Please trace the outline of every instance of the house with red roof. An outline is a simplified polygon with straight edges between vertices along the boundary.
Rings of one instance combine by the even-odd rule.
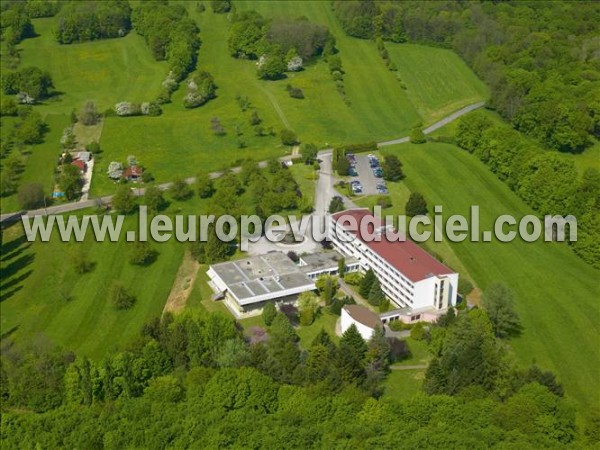
[[[131,166],[131,165],[127,167],[123,173],[123,178],[127,179],[129,181],[136,181],[140,179],[143,173],[143,169],[140,167],[136,165]]]
[[[359,261],[362,271],[372,270],[380,281],[383,292],[397,307],[423,311],[428,310],[443,311],[457,303],[458,273],[450,269],[409,239],[397,233],[385,233],[391,230],[367,208],[343,210],[330,216],[329,239],[340,252]]]
[[[82,175],[86,170],[86,163],[83,161],[79,159],[76,159],[71,162],[71,165],[76,166],[79,170]]]

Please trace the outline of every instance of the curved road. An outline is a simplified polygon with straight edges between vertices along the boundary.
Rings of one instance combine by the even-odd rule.
[[[56,214],[60,214],[107,204],[111,201],[113,195],[109,195],[94,199],[63,204],[35,210],[13,212],[0,215],[0,222],[19,220],[20,216],[32,216]],[[468,113],[484,106],[485,102],[480,102],[465,107],[436,122],[423,130],[423,134],[429,134],[449,123]],[[377,143],[377,147],[381,147],[409,142],[409,136],[396,139]],[[330,147],[319,152],[319,157],[331,154],[332,150]],[[140,196],[144,194],[144,188],[133,188],[135,196]],[[214,172],[210,174],[211,178],[219,178],[224,172]],[[165,183],[158,186],[162,190],[167,190],[171,183]],[[292,160],[292,155],[279,158],[281,162]],[[195,177],[191,177],[184,180],[190,184],[195,183]],[[258,163],[260,167],[265,167],[268,161],[262,161]],[[323,209],[323,205],[316,205],[317,212]],[[239,172],[240,168],[236,167],[230,170],[234,172]],[[321,173],[321,178],[326,178],[329,174]]]

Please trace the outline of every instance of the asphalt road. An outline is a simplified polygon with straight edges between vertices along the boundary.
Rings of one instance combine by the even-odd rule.
[[[451,122],[468,113],[484,106],[486,102],[479,102],[465,107],[455,112],[435,123],[424,129],[423,128],[423,133],[426,135],[431,133]],[[410,141],[410,137],[403,137],[396,139],[392,140],[378,143],[377,146],[380,147],[398,144],[405,143]]]
[[[19,220],[22,215],[30,217],[40,215],[61,214],[110,203],[112,196],[105,196],[100,198],[69,203],[28,211],[17,211],[0,215],[0,222]],[[329,166],[322,167],[317,192],[323,191],[323,195],[315,195],[315,212],[326,212],[330,200],[333,195],[341,195],[333,188],[333,175],[331,171],[331,157],[332,149],[325,149],[318,153],[322,163],[328,164],[324,159],[329,154]],[[484,106],[484,101],[465,107],[453,113],[423,130],[424,134],[428,134],[455,120],[465,114]],[[386,146],[409,142],[409,136],[378,143],[378,147]],[[133,188],[134,195],[139,196],[144,194],[144,188]],[[352,207],[356,206],[346,197],[342,196],[347,207]],[[224,172],[214,172],[210,174],[211,178],[219,178]],[[158,186],[163,190],[167,190],[171,183],[165,183]],[[291,160],[293,156],[286,156],[278,159],[283,162]],[[190,177],[185,180],[190,184],[195,183],[195,177]],[[267,166],[268,161],[260,161],[259,166],[263,167]],[[234,173],[241,171],[239,167],[231,169]]]

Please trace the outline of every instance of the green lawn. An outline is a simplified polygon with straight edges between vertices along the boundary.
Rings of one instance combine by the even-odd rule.
[[[161,84],[168,71],[166,62],[155,62],[142,37],[133,32],[122,38],[103,40],[78,44],[61,45],[56,42],[52,34],[57,18],[45,18],[32,20],[36,32],[39,36],[24,40],[19,46],[22,50],[20,67],[37,66],[50,72],[56,89],[61,94],[46,101],[44,105],[36,106],[41,112],[70,114],[74,108],[80,109],[87,100],[94,100],[101,112],[121,101],[132,101],[139,102],[152,100],[160,90]]]
[[[14,330],[13,338],[18,341],[30,339],[41,334],[59,345],[83,355],[98,358],[127,344],[137,335],[146,321],[161,314],[186,248],[186,244],[173,240],[163,243],[150,243],[159,254],[156,261],[145,268],[129,264],[130,243],[125,242],[124,231],[120,242],[96,242],[90,232],[84,243],[63,243],[55,236],[47,243],[39,242],[27,243],[22,241],[23,228],[20,222],[4,230],[1,263],[2,295],[0,308],[2,334]],[[120,280],[137,299],[133,308],[125,311],[116,311],[106,296],[112,280]],[[172,214],[180,211],[184,214],[197,213],[206,206],[206,201],[195,198],[186,202],[172,201],[165,213]],[[95,265],[93,272],[82,275],[75,272],[72,256],[80,245]],[[126,218],[122,230],[137,230],[137,215]],[[94,210],[86,210],[78,214],[95,214]]]
[[[148,267],[132,266],[128,260],[129,244],[123,241],[116,243],[104,242],[100,244],[89,238],[84,244],[62,243],[56,238],[47,243],[37,242],[30,245],[23,243],[3,257],[1,321],[3,333],[15,329],[14,337],[17,341],[29,339],[41,333],[55,343],[80,354],[98,358],[121,347],[138,335],[144,322],[160,314],[183,256],[183,245],[173,242],[152,245],[159,253],[158,259]],[[125,311],[117,311],[110,302],[107,295],[108,289],[113,280],[120,280],[137,300],[133,308]],[[81,275],[76,272],[70,260],[77,246],[83,246],[96,267],[91,273]],[[22,227],[19,223],[4,231],[4,248],[20,237]],[[126,220],[126,229],[137,228],[135,216]]]
[[[492,282],[501,281],[510,286],[517,294],[517,308],[525,328],[522,336],[511,341],[518,357],[523,364],[537,363],[556,372],[569,394],[582,403],[591,404],[600,392],[600,350],[599,309],[597,300],[600,296],[598,281],[600,273],[583,262],[565,245],[544,242],[526,243],[519,240],[511,243],[489,242],[466,242],[449,244],[474,281],[484,290]],[[481,209],[481,230],[490,229],[494,219],[501,214],[512,214],[518,218],[533,212],[512,192],[473,156],[449,144],[403,144],[388,149],[401,157],[407,177],[405,183],[411,190],[423,193],[430,206],[443,204],[445,217],[454,214],[468,215],[470,205],[479,205]]]
[[[400,44],[386,43],[386,47],[392,60],[398,68],[398,76],[406,86],[406,94],[423,119],[425,124],[432,123],[465,106],[487,99],[489,92],[485,84],[477,77],[460,57],[450,50],[411,44]]]
[[[339,317],[327,311],[326,309],[322,309],[314,323],[308,326],[299,326],[296,331],[300,338],[300,345],[305,349],[309,348],[311,344],[319,332],[323,329],[328,333],[333,340],[337,342],[338,339],[335,333],[335,328],[336,322],[339,318]]]
[[[95,167],[92,195],[112,193],[114,188],[104,173],[112,160],[124,162],[132,153],[160,181],[168,181],[180,176],[191,176],[201,171],[222,169],[246,158],[265,159],[286,154],[290,149],[280,144],[278,136],[256,137],[249,123],[250,110],[242,112],[236,100],[237,95],[246,96],[263,120],[262,125],[277,132],[288,126],[297,132],[301,140],[322,146],[340,143],[387,139],[407,134],[413,124],[430,119],[431,109],[442,108],[445,113],[472,101],[473,91],[479,91],[479,82],[456,55],[444,50],[422,48],[436,68],[430,75],[431,83],[438,83],[437,74],[447,70],[460,79],[461,87],[444,89],[440,99],[430,92],[431,86],[426,86],[427,92],[418,93],[422,86],[411,83],[409,74],[402,79],[410,88],[406,91],[401,89],[396,74],[387,70],[373,42],[346,37],[326,2],[239,2],[236,6],[241,9],[255,8],[269,17],[295,18],[302,16],[325,25],[335,34],[346,74],[345,87],[350,104],[346,104],[336,90],[324,61],[306,65],[306,70],[279,81],[257,80],[255,62],[236,60],[229,55],[227,44],[229,23],[226,15],[217,15],[208,10],[201,14],[195,11],[194,3],[185,4],[201,29],[202,44],[199,54],[198,68],[212,73],[218,86],[217,98],[194,110],[186,110],[181,103],[186,91],[184,84],[173,96],[173,103],[164,106],[162,117],[107,118],[102,129],[101,144],[103,152]],[[154,61],[142,38],[134,32],[123,38],[61,46],[51,37],[56,18],[33,20],[38,37],[24,40],[21,45],[22,66],[35,65],[50,71],[59,94],[36,107],[41,113],[64,114],[80,108],[86,100],[95,100],[100,110],[109,108],[119,101],[148,101],[154,98],[167,71],[166,63]],[[224,137],[215,137],[210,129],[210,120],[217,116],[227,131]],[[285,88],[288,82],[303,89],[306,99],[291,99]],[[407,46],[400,49],[418,59],[419,47]],[[461,86],[472,83],[478,86],[468,90]]]
[[[393,370],[388,374],[384,383],[384,397],[394,398],[396,400],[408,400],[421,390],[421,386],[424,378],[424,370],[418,369],[413,370],[402,370],[404,371]]]

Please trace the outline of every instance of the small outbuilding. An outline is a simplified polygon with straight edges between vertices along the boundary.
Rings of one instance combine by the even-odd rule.
[[[344,333],[353,323],[361,335],[365,340],[369,340],[372,336],[376,327],[384,328],[379,315],[362,306],[356,305],[346,305],[342,308],[341,315],[341,332]]]

